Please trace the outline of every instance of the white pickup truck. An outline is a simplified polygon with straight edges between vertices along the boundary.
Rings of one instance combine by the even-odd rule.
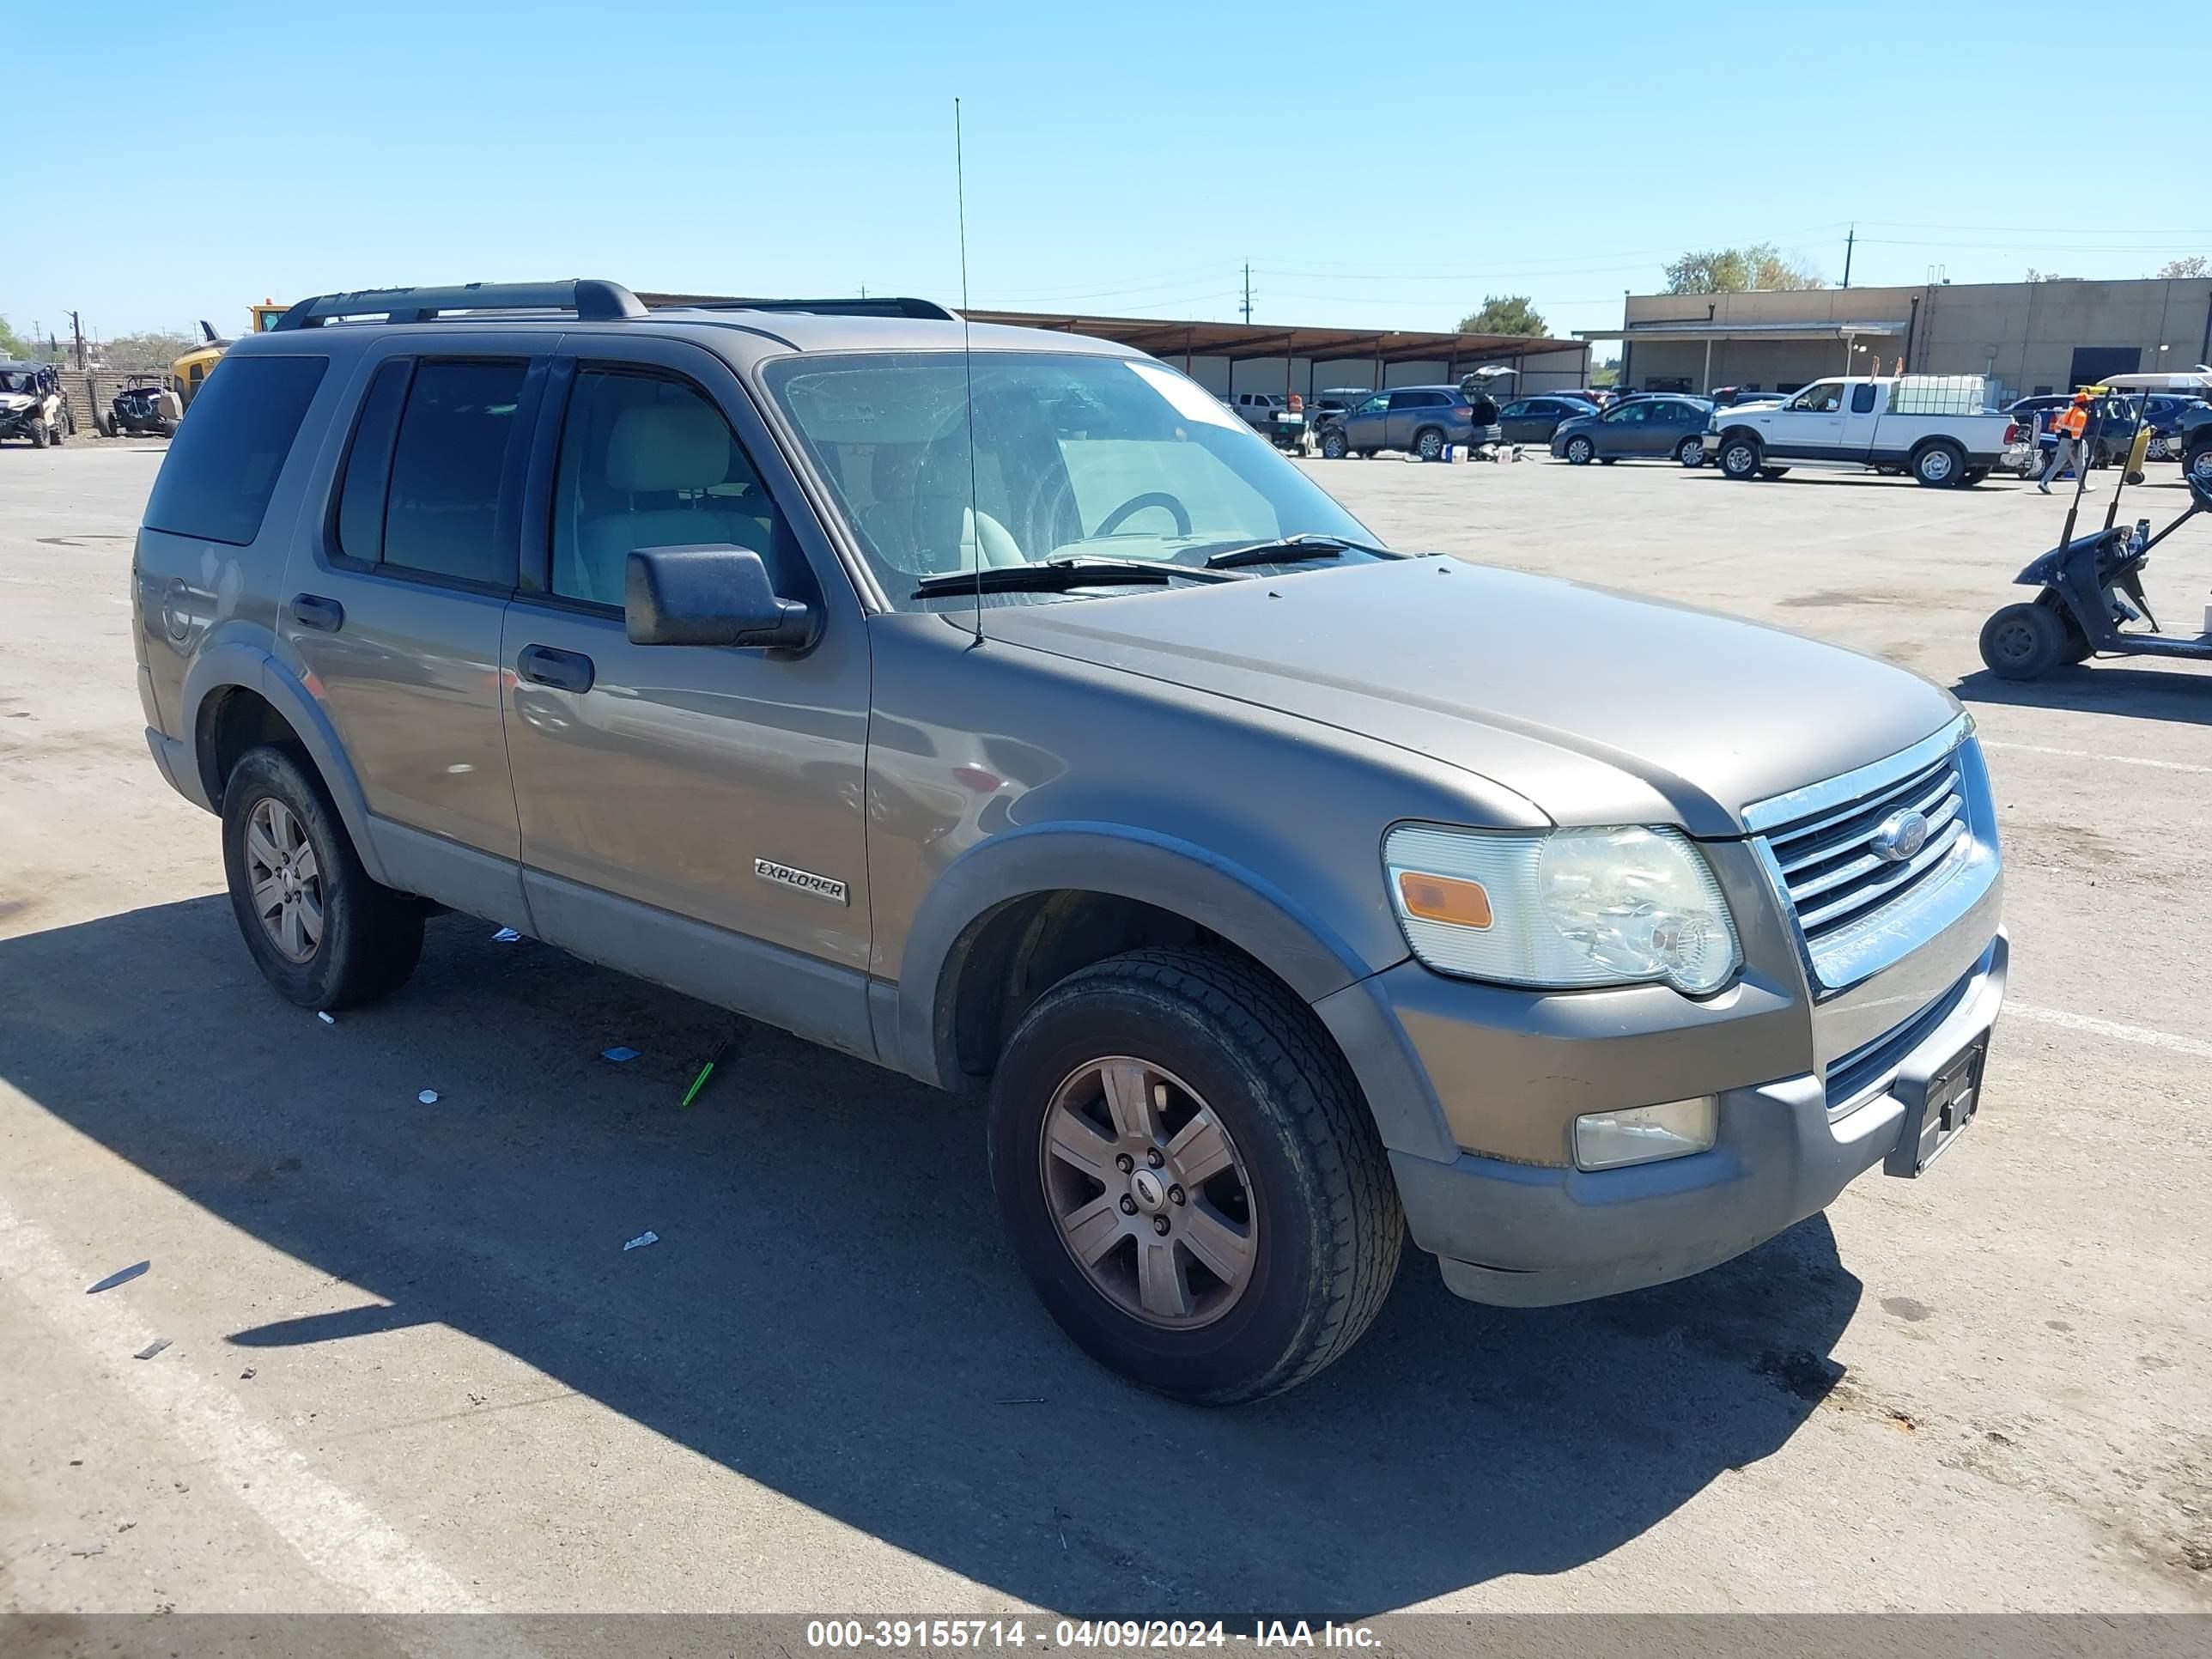
[[[1707,458],[1733,479],[1773,478],[1797,465],[1908,472],[1923,486],[1948,487],[1977,484],[2005,459],[2010,419],[1991,410],[1985,380],[1978,375],[1911,375],[1883,378],[1841,378],[1814,381],[1778,405],[1717,410],[1704,438]]]

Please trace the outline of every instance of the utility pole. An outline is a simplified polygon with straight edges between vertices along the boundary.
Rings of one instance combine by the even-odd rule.
[[[1847,235],[1846,260],[1841,284],[1842,288],[1847,289],[1850,286],[1853,250],[1855,244],[1855,222]]]
[[[71,319],[76,365],[81,371],[85,366],[84,342],[79,313],[73,310],[68,313]]]
[[[1251,269],[1248,261],[1243,266],[1243,295],[1242,306],[1243,319],[1248,325],[1251,321],[1252,307],[1251,282],[1250,277]]]

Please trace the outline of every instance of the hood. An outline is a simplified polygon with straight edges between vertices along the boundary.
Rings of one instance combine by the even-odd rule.
[[[1575,415],[1560,420],[1554,428],[1554,434],[1594,427],[1601,422],[1603,411],[1593,411],[1589,413]]]
[[[1929,736],[1957,715],[1959,704],[1931,683],[1870,657],[1735,619],[1549,579],[1442,559],[1407,559],[1150,593],[992,610],[987,631],[1012,643],[1291,714],[1455,765],[1518,793],[1559,823],[1673,823],[1706,837],[1741,835],[1742,806],[1881,759]]]

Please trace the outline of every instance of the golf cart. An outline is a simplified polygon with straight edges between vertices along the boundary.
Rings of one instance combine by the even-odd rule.
[[[2173,521],[2154,535],[2147,519],[2130,527],[2118,524],[2119,499],[2129,482],[2140,478],[2149,437],[2148,427],[2140,423],[2102,528],[2081,537],[2075,534],[2086,477],[2080,477],[2059,544],[2029,564],[2014,580],[2040,589],[2034,600],[2006,605],[1990,617],[1980,632],[1979,651],[1989,669],[2004,679],[2033,679],[2063,664],[2082,662],[2099,653],[2212,660],[2212,607],[2207,607],[2205,632],[2191,638],[2164,634],[2145,597],[2141,577],[2151,550],[2191,519],[2212,510],[2212,480],[2185,473],[2191,503]],[[2148,628],[2130,631],[2127,624],[2141,622]]]
[[[52,365],[0,362],[0,441],[21,438],[40,448],[58,443],[75,430],[74,418],[60,387],[58,373]]]

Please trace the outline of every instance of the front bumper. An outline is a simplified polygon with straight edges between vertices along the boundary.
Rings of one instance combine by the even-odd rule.
[[[1594,1172],[1465,1152],[1447,1163],[1395,1150],[1390,1154],[1402,1204],[1416,1244],[1438,1256],[1447,1286],[1471,1300],[1505,1305],[1542,1306],[1611,1294],[1681,1278],[1729,1260],[1827,1206],[1851,1180],[1887,1158],[1897,1146],[1911,1092],[1993,1027],[2002,1000],[2009,947],[2001,930],[1968,970],[1922,1014],[1900,1024],[1903,1042],[1850,1073],[1850,1098],[1832,1102],[1821,1073],[1800,1073],[1763,1084],[1719,1090],[1719,1137],[1710,1152],[1625,1169]],[[1652,1098],[1692,1091],[1677,1078],[1656,1080]],[[1767,1040],[1753,1017],[1740,1034],[1754,1047]]]

